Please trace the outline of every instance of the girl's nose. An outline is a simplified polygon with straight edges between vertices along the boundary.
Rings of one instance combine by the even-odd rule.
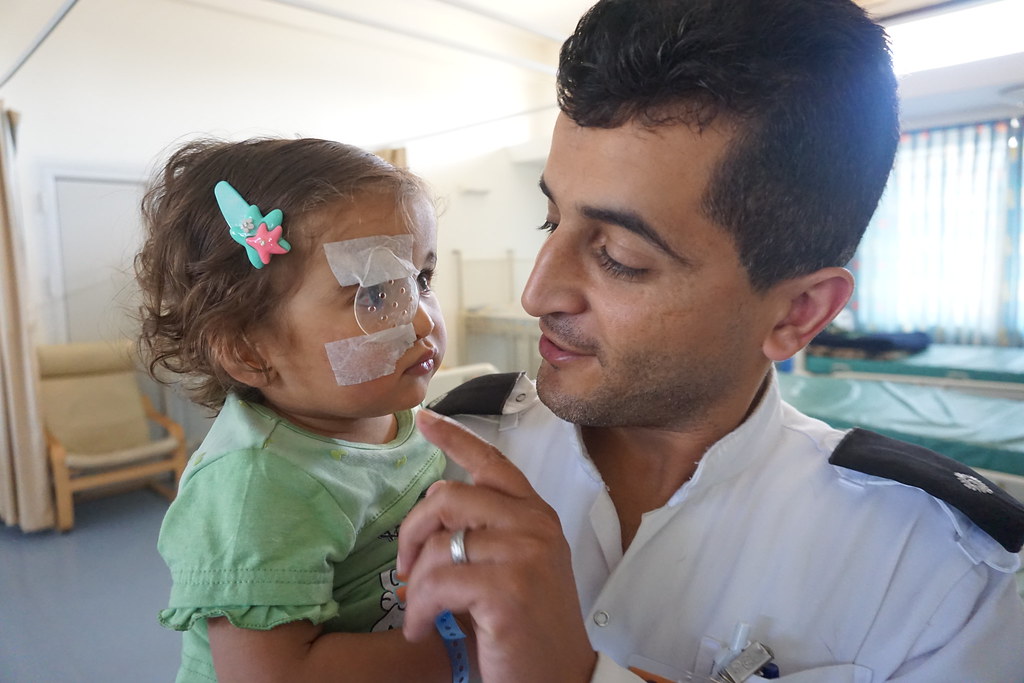
[[[434,330],[435,324],[429,313],[422,298],[418,303],[418,307],[413,320],[413,324],[417,339],[421,339],[426,337]]]

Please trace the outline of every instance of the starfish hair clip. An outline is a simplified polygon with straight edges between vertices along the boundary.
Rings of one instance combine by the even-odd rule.
[[[220,181],[215,185],[214,192],[220,211],[228,224],[231,237],[245,249],[252,266],[259,269],[268,264],[272,255],[287,253],[292,247],[283,237],[283,212],[276,208],[264,216],[256,205],[250,205],[227,181]]]

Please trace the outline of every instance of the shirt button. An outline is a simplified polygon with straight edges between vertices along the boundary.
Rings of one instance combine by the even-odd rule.
[[[599,627],[606,627],[610,620],[610,616],[607,612],[603,611],[599,611],[594,614],[593,619],[594,623]]]
[[[516,395],[514,399],[515,401],[520,403],[524,401],[527,397],[526,393],[521,393]]]

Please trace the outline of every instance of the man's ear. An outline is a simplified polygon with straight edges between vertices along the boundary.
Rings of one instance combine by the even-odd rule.
[[[274,376],[274,369],[268,366],[259,354],[258,348],[246,341],[238,343],[224,344],[217,345],[215,353],[217,360],[223,369],[236,381],[251,387],[260,388],[269,385]]]
[[[774,296],[778,297],[780,316],[763,343],[763,351],[766,357],[773,361],[781,361],[790,358],[810,342],[845,306],[852,294],[854,285],[852,274],[844,268],[829,267],[778,284]]]

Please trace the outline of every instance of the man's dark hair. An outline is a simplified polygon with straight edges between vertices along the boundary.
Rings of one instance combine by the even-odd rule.
[[[896,86],[885,32],[850,0],[600,0],[582,19],[561,50],[557,94],[562,111],[580,126],[614,128],[631,121],[650,127],[683,123],[702,130],[718,118],[736,131],[706,190],[702,205],[707,216],[731,234],[753,286],[762,291],[779,281],[850,261],[875,209],[891,169],[899,134]]]

